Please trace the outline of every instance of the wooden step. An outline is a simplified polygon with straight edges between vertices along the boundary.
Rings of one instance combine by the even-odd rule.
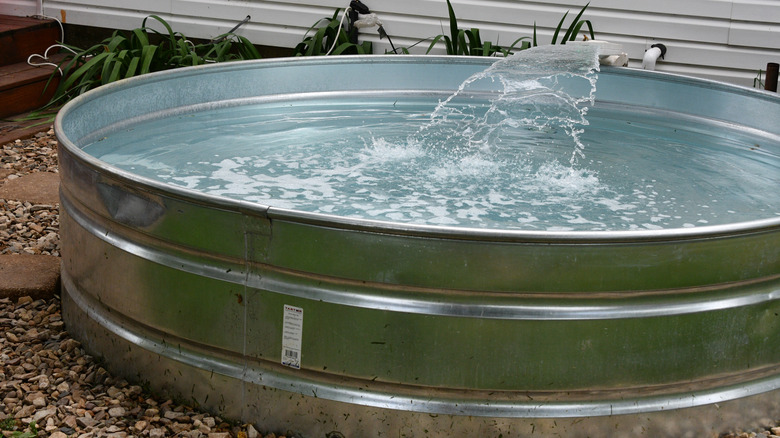
[[[51,98],[59,83],[59,74],[55,75],[47,86],[48,81],[56,68],[52,66],[43,66],[37,67],[28,65],[25,61],[0,67],[0,114],[0,118],[19,114],[39,108],[48,102]],[[50,61],[57,64],[63,59],[65,55],[50,56]]]
[[[29,56],[36,53],[43,55],[46,49],[61,39],[61,29],[55,20],[0,15],[0,66],[8,65],[26,61]]]

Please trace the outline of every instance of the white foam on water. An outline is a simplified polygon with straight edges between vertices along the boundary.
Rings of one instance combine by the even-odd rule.
[[[361,152],[362,159],[372,162],[376,162],[405,161],[421,157],[425,155],[425,151],[418,142],[408,142],[400,144],[390,142],[383,138],[374,138],[372,137],[370,141]]]
[[[598,177],[591,171],[584,169],[576,169],[557,162],[543,164],[536,173],[535,178],[540,189],[549,192],[554,192],[565,195],[574,195],[588,193],[592,194],[607,189],[599,181]]]
[[[224,159],[219,162],[212,165],[218,169],[211,172],[210,179],[225,181],[224,189],[215,191],[214,194],[219,195],[223,195],[229,193],[236,195],[246,195],[253,194],[256,190],[256,186],[260,184],[254,178],[243,171],[242,165],[233,159]]]
[[[517,217],[516,220],[517,223],[526,224],[531,224],[539,222],[539,219],[531,213],[525,212],[519,212]]]
[[[217,163],[211,164],[218,169],[212,171],[208,178],[213,181],[223,181],[219,188],[208,190],[212,194],[221,196],[240,197],[258,202],[264,202],[272,197],[259,195],[264,187],[274,187],[275,199],[280,201],[274,205],[285,208],[294,208],[297,204],[296,200],[305,200],[309,202],[319,201],[336,198],[336,192],[327,177],[301,177],[290,174],[281,174],[277,175],[263,173],[249,172],[240,162],[246,163],[253,161],[253,157],[240,157],[229,159],[224,159]]]
[[[154,121],[135,127],[137,134],[113,133],[86,149],[100,159],[140,175],[212,194],[283,208],[350,217],[430,225],[541,230],[637,230],[707,225],[754,218],[757,211],[778,217],[777,196],[769,197],[764,188],[778,185],[778,149],[768,140],[758,152],[743,146],[765,141],[704,121],[691,125],[689,120],[609,108],[591,107],[598,72],[594,54],[578,48],[554,47],[565,56],[548,59],[545,50],[529,50],[514,58],[498,61],[486,71],[466,80],[455,94],[438,102],[428,97],[378,97],[355,103],[352,97],[317,97],[282,106],[261,104],[197,113],[179,127],[176,119]]]
[[[443,161],[440,165],[433,168],[431,174],[434,179],[441,181],[454,179],[473,178],[487,175],[498,170],[501,165],[484,157],[475,155],[470,155],[451,161]]]
[[[188,189],[196,189],[200,185],[202,180],[207,177],[203,176],[187,176],[185,177],[171,177],[171,181],[172,180],[178,183]]]
[[[621,202],[622,196],[618,196],[614,198],[599,198],[594,200],[595,203],[602,205],[606,207],[613,212],[617,212],[636,209],[636,205],[628,203]]]

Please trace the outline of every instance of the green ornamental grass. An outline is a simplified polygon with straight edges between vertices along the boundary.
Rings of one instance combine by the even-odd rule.
[[[66,57],[60,65],[63,77],[48,106],[56,105],[96,87],[119,80],[152,72],[216,62],[247,59],[257,59],[261,57],[254,45],[246,38],[229,32],[205,43],[195,44],[178,32],[174,32],[169,24],[157,15],[150,15],[143,20],[141,27],[133,30],[128,34],[117,30],[109,38],[85,50],[71,47],[72,54]],[[165,28],[166,34],[146,25],[150,18],[160,23]]]
[[[429,53],[439,41],[444,41],[447,55],[486,56],[492,56],[499,54],[507,56],[513,52],[518,43],[522,43],[518,50],[522,50],[531,46],[527,36],[519,38],[507,48],[502,47],[489,41],[482,41],[479,33],[479,29],[473,28],[465,30],[458,27],[457,17],[449,0],[447,0],[450,30],[450,35],[441,34],[433,38],[426,53]]]
[[[189,40],[181,32],[174,32],[169,24],[158,15],[148,15],[142,22],[140,27],[129,32],[115,31],[110,37],[87,49],[69,48],[73,52],[60,63],[62,78],[50,102],[40,112],[57,107],[71,98],[104,84],[152,72],[216,62],[260,58],[259,52],[249,40],[233,33],[238,27],[208,42],[196,44]],[[450,0],[446,0],[449,16],[449,35],[441,34],[433,38],[426,53],[430,52],[437,43],[443,42],[448,55],[488,56],[508,56],[516,50],[522,50],[538,45],[536,26],[534,22],[533,38],[521,37],[506,48],[490,41],[483,41],[478,28],[460,29]],[[308,29],[303,39],[294,49],[295,56],[313,56],[355,54],[372,54],[372,43],[368,41],[357,44],[351,43],[346,32],[342,29],[343,21],[339,16],[343,9],[336,9],[332,17],[319,20]],[[586,4],[564,32],[563,28],[568,12],[561,19],[553,35],[552,44],[563,44],[576,38],[584,26],[588,28],[591,38],[595,38],[591,21],[580,19],[588,6]],[[147,25],[151,18],[166,30],[161,32]],[[401,52],[408,53],[408,49],[401,47]],[[239,26],[249,20],[248,16]],[[557,40],[563,30],[563,37]]]
[[[358,44],[350,42],[347,33],[342,27],[342,20],[338,19],[339,13],[344,9],[336,9],[332,17],[328,18],[323,18],[314,23],[307,31],[303,39],[294,49],[295,56],[317,56],[334,55],[357,54],[373,54],[372,42],[368,41]]]
[[[595,35],[593,30],[592,23],[588,20],[581,20],[582,16],[589,5],[588,2],[580,11],[576,17],[574,18],[561,39],[560,44],[566,44],[567,41],[574,41],[579,34],[583,26],[587,25],[591,39],[595,39]],[[560,21],[554,32],[551,44],[557,44],[557,39],[567,16],[569,12],[567,11]],[[534,24],[534,28],[533,45],[537,47],[536,24]]]
[[[510,55],[516,50],[524,50],[528,48],[538,46],[536,22],[534,25],[532,38],[524,37],[518,38],[508,47],[502,47],[489,41],[482,41],[478,28],[462,29],[458,28],[458,21],[451,3],[447,0],[450,31],[449,35],[441,34],[433,38],[426,53],[430,52],[440,41],[444,42],[446,53],[450,55],[483,56]],[[592,23],[588,20],[581,20],[582,16],[589,5],[589,2],[579,12],[565,31],[559,42],[558,38],[568,17],[568,11],[563,15],[554,32],[551,44],[564,44],[568,41],[574,41],[586,25],[591,39],[595,39]]]

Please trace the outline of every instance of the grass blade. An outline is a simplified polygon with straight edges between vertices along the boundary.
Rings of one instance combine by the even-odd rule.
[[[255,46],[246,38],[242,36],[237,36],[239,43],[238,51],[242,59],[260,59],[261,55]]]
[[[426,52],[428,55],[435,46],[441,39],[446,38],[446,36],[441,34],[435,37],[434,37],[428,48]]]
[[[156,15],[152,14],[144,18],[142,24],[142,28],[149,29],[153,30],[154,32],[159,33],[155,30],[147,27],[146,22],[149,18],[155,19],[163,25],[166,29],[169,42],[172,48],[176,46],[176,42],[174,33],[170,25],[164,20],[160,17]]]
[[[130,61],[125,75],[124,78],[129,78],[135,76],[137,71],[140,60],[140,57],[136,56],[133,56]]]
[[[112,52],[116,52],[120,46],[127,44],[127,39],[123,36],[115,33],[110,39],[106,45],[107,47],[107,51]]]
[[[562,39],[561,44],[565,44],[567,41],[575,39],[578,32],[582,25],[583,24],[579,21],[585,11],[589,5],[588,2],[580,11],[578,15],[572,20],[572,24],[564,35]],[[555,41],[552,42],[555,44]]]
[[[113,68],[109,74],[108,78],[106,82],[107,83],[113,82],[117,80],[121,79],[122,68],[125,67],[125,63],[128,51],[126,50],[122,50],[116,55],[116,59],[113,65]]]
[[[144,47],[149,45],[148,35],[145,30],[139,28],[132,31],[134,39],[130,41],[132,47],[140,50]]]
[[[63,88],[66,90],[75,85],[78,80],[83,77],[87,77],[87,73],[94,68],[99,66],[99,64],[110,54],[107,52],[103,52],[91,58],[90,60],[80,67],[64,81]]]
[[[537,47],[538,46],[537,35],[537,27],[536,22],[534,22],[533,31],[533,36],[532,43],[533,47]]]
[[[466,34],[464,30],[459,30],[457,37],[457,42],[453,41],[454,49],[455,50],[454,55],[469,55],[469,50],[468,46],[466,42]]]
[[[112,67],[112,61],[116,58],[116,53],[112,52],[107,52],[107,56],[105,58],[102,62],[102,67],[100,75],[101,79],[101,83],[104,84],[108,83],[108,79],[110,75],[110,71]]]
[[[563,26],[566,18],[568,14],[568,10],[562,18],[559,23],[555,30],[552,40],[552,45],[556,44],[559,33]]]
[[[151,72],[151,65],[154,60],[154,55],[158,48],[158,46],[153,45],[149,45],[144,47],[141,54],[141,58],[139,74],[145,74]]]
[[[451,53],[449,49],[448,52],[449,54],[459,54],[458,40],[459,36],[459,32],[456,15],[452,6],[450,0],[446,0],[448,8],[449,19],[451,40],[452,42]]]

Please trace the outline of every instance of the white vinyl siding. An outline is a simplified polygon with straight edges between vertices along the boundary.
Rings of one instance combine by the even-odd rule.
[[[726,81],[751,86],[758,70],[764,69],[767,63],[780,61],[780,0],[592,0],[584,17],[593,23],[597,38],[622,44],[631,59],[631,67],[639,66],[645,50],[658,41],[668,47],[667,59],[658,61],[657,69]],[[157,14],[169,22],[175,30],[192,37],[211,38],[227,31],[249,14],[252,18],[250,22],[241,28],[240,33],[255,43],[269,46],[292,47],[301,41],[307,29],[319,19],[332,16],[336,8],[348,6],[348,0],[260,1],[256,0],[43,0],[43,11],[46,15],[63,18],[70,23],[121,29],[137,28],[146,15]],[[587,1],[451,0],[461,28],[478,28],[484,39],[507,46],[521,36],[531,36],[536,22],[540,44],[549,43],[553,30],[565,12],[569,11],[568,23]],[[378,15],[396,46],[407,46],[449,31],[446,0],[363,0]],[[361,40],[373,41],[375,54],[391,49],[386,40],[380,40],[375,28],[361,31]],[[26,0],[2,0],[1,13],[13,3],[28,5],[20,9],[35,10],[37,3]],[[422,42],[412,49],[411,53],[424,53],[429,42]]]
[[[31,16],[41,13],[38,9],[39,5],[37,1],[33,0],[0,0],[0,15],[21,16]]]

